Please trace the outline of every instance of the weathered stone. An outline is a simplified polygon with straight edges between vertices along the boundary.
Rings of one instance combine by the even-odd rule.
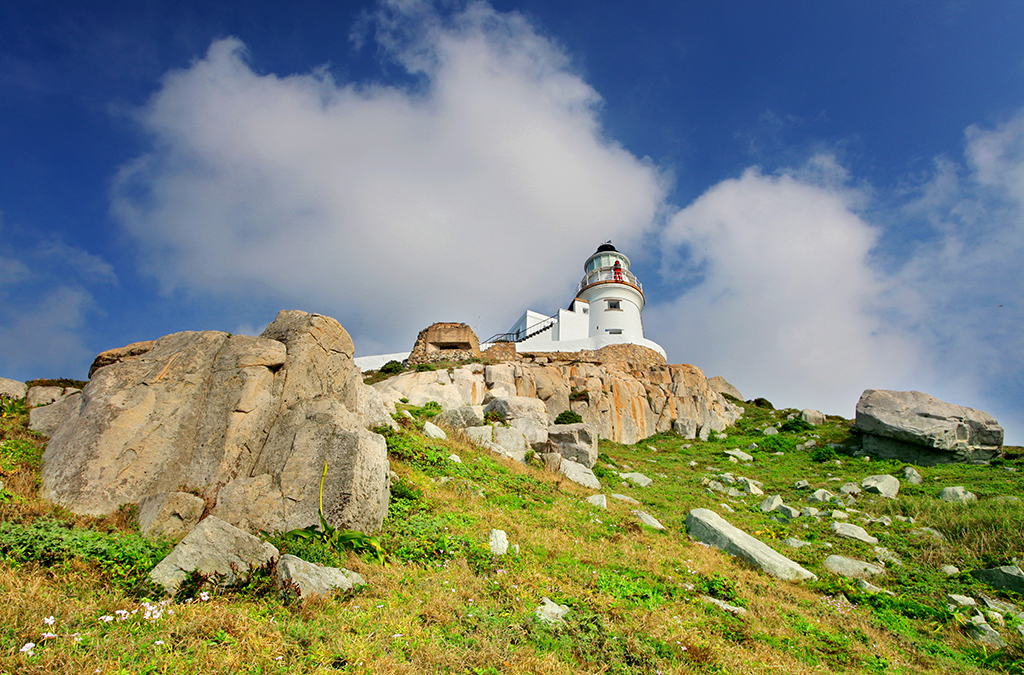
[[[28,387],[22,382],[7,378],[0,377],[0,397],[5,397],[18,400],[27,396]]]
[[[794,538],[788,538],[783,540],[783,544],[793,548],[800,548],[813,545],[810,542],[804,541]]]
[[[819,426],[825,424],[825,416],[821,412],[816,410],[805,409],[800,412],[800,419],[814,426]]]
[[[705,603],[713,605],[725,611],[738,616],[741,616],[747,613],[746,609],[742,607],[732,605],[714,597],[704,595],[700,597]]]
[[[33,408],[29,412],[29,425],[32,430],[51,437],[69,417],[77,414],[83,402],[80,390],[76,390],[66,396],[62,396],[57,402]]]
[[[947,487],[942,490],[939,495],[939,499],[945,502],[962,503],[968,503],[978,501],[975,494],[966,490],[963,486],[957,486],[955,487]]]
[[[638,505],[641,503],[633,498],[622,494],[612,493],[611,496],[612,498],[634,505]]]
[[[762,496],[764,493],[757,481],[745,477],[741,477],[738,481],[743,487],[744,491],[753,496]]]
[[[899,566],[902,566],[902,561],[890,550],[884,547],[878,546],[874,546],[873,550],[874,550],[877,560],[884,564]]]
[[[712,389],[720,394],[728,394],[741,401],[745,400],[737,388],[720,376],[716,376],[708,379],[708,384]]]
[[[596,463],[598,455],[598,437],[595,429],[592,425],[584,423],[562,425],[552,425],[547,428],[547,440],[540,446],[534,446],[540,452],[554,452],[590,468]]]
[[[923,484],[923,478],[917,470],[910,466],[905,466],[902,471],[904,480],[910,484],[919,485]]]
[[[794,487],[799,490],[804,490],[812,488],[808,481],[804,480],[800,480],[795,483]]]
[[[867,579],[875,576],[884,574],[884,569],[874,564],[838,555],[833,555],[826,558],[823,564],[826,568],[835,573],[845,577],[852,578]]]
[[[764,500],[760,505],[760,510],[765,513],[769,513],[776,510],[779,506],[783,504],[783,498],[779,495],[772,495]]]
[[[448,456],[448,460],[454,463],[461,464],[462,464],[462,460],[461,459],[458,455],[453,453]]]
[[[26,397],[26,406],[31,408],[49,405],[61,399],[70,391],[62,387],[54,386],[33,386],[28,389]]]
[[[316,565],[295,556],[286,554],[281,556],[276,565],[276,579],[278,588],[286,593],[293,593],[299,598],[322,597],[336,591],[346,592],[367,584],[362,576],[346,569]]]
[[[971,617],[971,621],[966,625],[966,632],[976,641],[991,648],[1000,649],[1006,647],[1006,643],[1001,637],[997,631],[990,626],[984,616],[977,614]]]
[[[201,519],[205,506],[205,501],[196,495],[179,492],[161,493],[143,498],[138,507],[138,519],[140,532],[147,537],[161,536],[174,541],[179,540],[188,534]]]
[[[491,426],[478,426],[476,427],[468,427],[463,430],[465,434],[470,441],[476,444],[481,444],[493,442],[493,430]]]
[[[139,356],[151,350],[155,344],[155,340],[132,343],[126,346],[105,351],[96,356],[89,370],[88,377],[91,380],[96,370],[103,367],[124,361],[133,357]]]
[[[801,516],[800,510],[784,504],[782,504],[775,508],[775,511],[787,519],[793,519]]]
[[[765,436],[769,436],[776,435],[780,432],[774,427],[768,427],[761,432]]]
[[[803,507],[801,510],[801,514],[806,517],[816,517],[821,512],[817,508],[811,507]]]
[[[648,487],[653,484],[653,480],[650,478],[638,472],[629,472],[627,473],[619,473],[620,477],[640,487]]]
[[[607,499],[606,495],[602,494],[598,494],[588,497],[585,501],[593,505],[603,509],[607,509]]]
[[[489,534],[488,544],[490,552],[495,555],[502,556],[508,552],[509,544],[506,531],[498,529],[492,529]]]
[[[468,405],[444,411],[436,417],[437,421],[446,425],[451,428],[462,428],[483,426],[485,423],[484,418],[483,405]]]
[[[549,426],[539,420],[527,418],[520,418],[511,420],[510,426],[520,431],[524,436],[528,445],[539,451],[547,451],[546,446],[549,436]],[[596,462],[596,438],[595,446],[594,458]]]
[[[865,452],[883,458],[893,458],[925,466],[951,462],[985,462],[995,457],[1003,443],[1003,430],[991,416],[981,411],[947,403],[921,392],[904,392],[880,390],[866,390],[858,402],[854,429],[863,434],[863,448]]]
[[[878,539],[870,535],[862,528],[856,525],[850,523],[836,522],[832,522],[830,526],[831,530],[836,534],[841,537],[853,539],[870,544],[878,544]]]
[[[496,426],[493,428],[494,440],[494,444],[498,446],[504,450],[505,454],[516,455],[520,454],[524,455],[528,448],[525,436],[517,429],[509,427]]]
[[[879,494],[887,498],[896,498],[900,487],[898,479],[893,476],[885,474],[869,476],[861,482],[861,487],[867,492],[875,494]]]
[[[410,365],[415,365],[440,362],[463,361],[481,357],[478,337],[468,325],[463,323],[435,323],[420,332],[408,359]]]
[[[549,623],[562,623],[565,615],[571,610],[566,606],[560,605],[554,602],[547,597],[542,597],[542,605],[535,610],[535,615],[542,621]]]
[[[551,418],[543,401],[538,399],[518,396],[495,398],[484,407],[485,415],[493,413],[506,422],[516,419],[524,418],[537,420],[545,425],[550,424]]]
[[[681,420],[673,420],[672,426],[672,430],[686,439],[691,440],[697,437],[697,424],[696,420],[690,419],[683,419]]]
[[[428,420],[424,424],[423,433],[428,438],[438,440],[446,440],[447,436],[445,432]]]
[[[689,534],[698,540],[727,552],[743,559],[772,576],[786,580],[817,579],[813,574],[743,531],[731,525],[715,513],[707,509],[693,509],[687,516],[686,523]]]
[[[811,494],[806,501],[813,503],[828,503],[832,501],[834,497],[831,493],[823,489],[819,489]]]
[[[840,488],[840,492],[853,496],[857,496],[862,492],[861,488],[858,484],[850,482],[845,484]]]
[[[971,576],[994,588],[1001,590],[1007,590],[1019,593],[1024,593],[1024,572],[1016,565],[1004,566],[988,569],[978,569],[970,572]]]
[[[166,558],[156,565],[149,575],[153,582],[164,587],[171,596],[192,571],[198,571],[205,575],[222,575],[224,583],[233,583],[237,573],[245,572],[252,568],[261,566],[278,557],[278,550],[273,546],[213,516],[209,516],[199,523],[172,551]]]
[[[643,511],[635,510],[631,513],[636,516],[642,523],[657,530],[664,530],[666,529],[657,519]]]
[[[958,575],[961,571],[956,566],[950,565],[944,565],[940,567],[940,570],[945,576],[950,577]]]
[[[829,515],[830,518],[840,520],[845,520],[849,518],[849,515],[845,512],[838,510],[832,510]]]
[[[597,490],[601,490],[601,485],[599,481],[593,473],[591,469],[569,459],[563,458],[559,467],[559,471],[569,480],[585,487]]]
[[[724,455],[735,458],[740,461],[747,462],[753,461],[754,457],[749,454],[737,449],[731,449],[723,452]]]
[[[956,594],[947,594],[946,598],[947,606],[949,606],[951,610],[957,607],[973,607],[977,604],[974,598],[967,596]]]

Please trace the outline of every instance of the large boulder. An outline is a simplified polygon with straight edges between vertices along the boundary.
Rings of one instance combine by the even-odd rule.
[[[353,345],[346,331],[332,318],[298,311],[283,311],[260,337],[236,336],[214,331],[176,333],[156,340],[149,349],[96,368],[76,407],[54,433],[42,459],[42,496],[81,514],[105,515],[126,503],[138,503],[148,496],[187,489],[202,494],[220,517],[241,528],[273,530],[308,526],[318,522],[318,495],[325,464],[324,509],[328,522],[336,527],[369,531],[379,528],[387,509],[390,482],[385,439],[366,430],[380,413],[364,414],[372,406],[352,357]]]
[[[78,410],[81,405],[81,394],[80,390],[75,390],[54,403],[33,408],[29,412],[29,425],[31,429],[47,436],[52,436],[64,421]]]
[[[360,574],[344,569],[314,564],[292,555],[282,555],[275,566],[277,586],[285,593],[292,593],[300,598],[324,596],[336,591],[345,592],[366,584],[365,580]]]
[[[738,389],[722,377],[720,376],[716,376],[708,379],[708,385],[715,391],[720,394],[727,394],[735,398],[740,401],[744,401],[744,398]]]
[[[25,384],[19,381],[7,378],[0,377],[0,397],[5,397],[15,399],[20,399],[26,397],[28,388]]]
[[[598,455],[598,440],[596,431],[591,424],[580,423],[575,424],[553,425],[547,428],[547,442],[541,447],[535,444],[536,451],[544,453],[555,453],[591,468],[595,465]]]
[[[536,398],[515,396],[495,398],[484,407],[484,415],[492,414],[498,416],[502,422],[510,422],[517,419],[533,419],[545,425],[550,423],[551,417],[543,401]]]
[[[209,516],[202,521],[178,544],[166,558],[156,565],[149,575],[153,582],[163,587],[172,596],[183,582],[193,570],[209,576],[218,575],[224,584],[231,584],[239,574],[265,565],[278,557],[279,553],[275,547],[213,516]]]
[[[707,509],[700,508],[689,511],[686,520],[688,533],[697,540],[720,549],[732,555],[739,557],[770,575],[785,580],[817,579],[815,575],[755,538],[730,524],[717,514]]]
[[[997,455],[1003,443],[1003,429],[990,415],[981,411],[944,402],[927,394],[915,391],[906,392],[868,389],[863,393],[857,405],[854,429],[863,435],[863,448],[866,453],[883,458],[891,458],[926,466],[956,462],[980,463],[988,461]]]
[[[141,533],[146,536],[162,536],[175,541],[183,539],[199,522],[205,509],[205,501],[196,495],[179,492],[152,494],[141,501],[138,510],[138,520]]]

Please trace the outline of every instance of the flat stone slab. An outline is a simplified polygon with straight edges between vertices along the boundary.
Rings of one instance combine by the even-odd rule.
[[[774,495],[767,498],[760,504],[759,509],[765,513],[769,513],[775,510],[784,503],[783,498],[779,495]]]
[[[881,495],[888,498],[895,498],[898,493],[900,485],[898,479],[890,475],[886,474],[869,476],[862,480],[861,486],[865,492]]]
[[[826,568],[835,573],[845,577],[865,579],[884,574],[884,569],[878,565],[838,555],[833,555],[826,558],[823,564]]]
[[[713,597],[704,595],[706,596],[701,596],[702,601],[708,604],[712,604],[722,610],[738,616],[744,615],[748,612],[745,608],[732,605]]]
[[[597,490],[600,490],[602,486],[591,469],[571,460],[563,458],[559,467],[559,471],[569,480],[585,487]]]
[[[570,611],[569,607],[557,604],[548,597],[542,597],[542,604],[535,611],[535,615],[542,621],[549,623],[558,623],[562,622],[565,615]]]
[[[638,505],[641,503],[633,498],[628,496],[616,493],[612,493],[611,496],[613,498],[634,505]]]
[[[995,568],[974,570],[970,572],[971,576],[996,589],[1013,591],[1017,593],[1024,593],[1024,573],[1019,566],[1003,566]]]
[[[807,499],[808,502],[815,503],[827,503],[831,502],[834,496],[828,490],[820,489],[812,493]]]
[[[977,498],[975,494],[966,490],[963,486],[956,486],[954,487],[947,487],[942,490],[939,495],[939,499],[945,502],[960,503],[967,503],[977,501]]]
[[[746,462],[750,462],[754,460],[753,456],[740,450],[736,449],[724,451],[724,455],[735,458],[739,461]]]
[[[816,579],[815,575],[748,534],[730,524],[717,514],[707,509],[698,508],[690,511],[687,516],[686,523],[689,534],[699,541],[741,558],[767,573],[780,579],[789,580]]]
[[[620,477],[629,481],[640,487],[648,487],[653,484],[653,480],[650,478],[638,472],[619,473]]]
[[[834,533],[841,537],[853,539],[870,544],[877,544],[879,540],[866,532],[862,527],[848,523],[833,521],[829,527]]]
[[[603,509],[607,509],[607,504],[608,504],[606,495],[602,494],[597,494],[586,498],[586,502]]]
[[[635,510],[631,513],[636,516],[642,523],[657,530],[664,530],[666,529],[657,519],[643,511]]]
[[[336,591],[349,591],[366,583],[362,576],[349,570],[323,566],[310,563],[292,555],[282,555],[276,566],[277,583],[279,588],[286,592],[290,591],[296,593],[301,598],[324,596]]]

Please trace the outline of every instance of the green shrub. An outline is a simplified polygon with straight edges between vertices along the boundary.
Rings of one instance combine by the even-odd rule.
[[[29,380],[25,382],[26,386],[30,388],[34,386],[47,386],[67,388],[72,388],[83,389],[88,383],[88,381],[77,380],[66,378],[60,378],[58,379],[39,379]]]
[[[796,442],[791,438],[780,435],[766,436],[763,440],[757,440],[758,449],[763,452],[790,452],[795,448]]]
[[[583,421],[582,417],[577,413],[570,410],[566,410],[559,414],[555,420],[555,424],[571,424],[582,423]]]
[[[589,402],[589,395],[588,391],[584,390],[578,390],[574,388],[570,391],[569,400],[573,402],[583,401],[585,402]]]
[[[788,420],[781,425],[780,431],[790,433],[798,433],[811,430],[814,428],[810,423],[797,417],[796,419]]]
[[[424,363],[422,364],[417,364],[415,368],[416,372],[429,372],[437,370],[442,366],[438,364],[428,364]]]
[[[403,372],[404,368],[401,362],[395,360],[391,360],[384,364],[379,370],[380,373],[387,374],[397,374]]]
[[[744,402],[750,405],[762,408],[766,408],[771,410],[775,409],[771,402],[764,398],[757,398]]]
[[[812,461],[820,463],[832,460],[837,459],[837,454],[833,448],[827,445],[823,445],[814,448],[811,452],[810,457]]]

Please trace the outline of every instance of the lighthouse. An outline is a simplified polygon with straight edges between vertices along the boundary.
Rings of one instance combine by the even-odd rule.
[[[530,310],[526,311],[507,333],[495,336],[490,340],[516,343],[516,352],[574,352],[584,350],[595,350],[609,345],[627,343],[647,347],[665,356],[665,351],[660,345],[644,337],[642,314],[645,304],[643,286],[632,272],[629,258],[609,242],[602,243],[583,265],[584,274],[568,307],[550,316]]]

